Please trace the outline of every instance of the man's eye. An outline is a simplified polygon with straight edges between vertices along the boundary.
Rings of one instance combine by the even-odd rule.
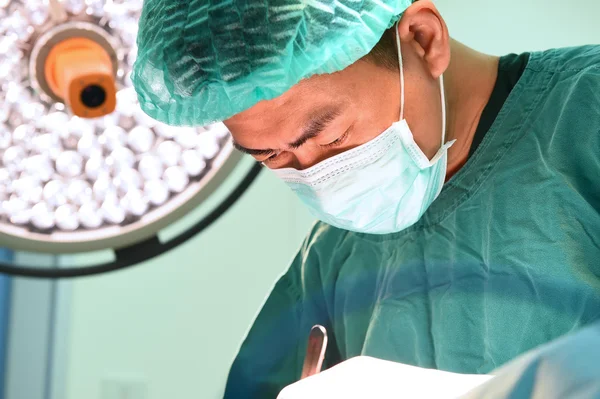
[[[344,143],[349,134],[350,129],[348,129],[348,130],[334,141],[330,143],[323,145],[321,146],[325,148],[326,148],[338,146]]]
[[[273,154],[266,158],[264,162],[271,161],[275,160],[280,154],[281,153],[273,153]]]

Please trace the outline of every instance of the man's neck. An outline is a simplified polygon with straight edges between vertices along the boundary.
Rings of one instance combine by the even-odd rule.
[[[482,113],[490,98],[497,78],[499,58],[483,54],[469,48],[456,41],[452,40],[451,47],[451,60],[448,68],[444,75],[447,106],[447,130],[446,141],[457,139],[455,144],[448,150],[448,157],[447,180],[451,177],[466,163],[471,145]]]

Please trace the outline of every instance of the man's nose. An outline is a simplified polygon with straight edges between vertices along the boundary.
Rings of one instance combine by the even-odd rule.
[[[329,156],[328,151],[318,145],[310,143],[306,143],[306,144],[297,149],[293,151],[294,159],[294,168],[298,170],[302,170],[307,169],[328,158]]]

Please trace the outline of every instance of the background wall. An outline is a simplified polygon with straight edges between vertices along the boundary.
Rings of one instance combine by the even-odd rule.
[[[596,0],[583,0],[576,2],[552,0],[433,0],[446,21],[451,35],[456,39],[482,52],[497,55],[530,51],[543,50],[551,48],[600,43],[600,29],[597,18],[600,13],[600,3]]]
[[[287,188],[268,173],[263,173],[241,202],[205,233],[167,255],[127,271],[72,282],[71,320],[68,332],[66,385],[67,399],[118,399],[109,393],[119,380],[144,395],[130,395],[129,399],[210,399],[220,397],[230,363],[244,334],[277,276],[285,270],[313,221]],[[498,55],[509,53],[600,42],[600,28],[596,18],[600,13],[600,1],[584,0],[573,3],[554,0],[437,0],[436,4],[445,18],[453,37],[481,51]]]
[[[201,235],[164,256],[128,270],[73,282],[72,308],[67,367],[67,399],[114,399],[107,391],[114,390],[114,383],[147,387],[145,399],[186,398],[217,398],[221,396],[227,371],[241,339],[274,281],[287,267],[312,223],[312,219],[300,205],[289,189],[265,171],[242,199],[221,219]]]

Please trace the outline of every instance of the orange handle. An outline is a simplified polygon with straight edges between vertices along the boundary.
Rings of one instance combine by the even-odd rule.
[[[54,46],[50,51],[45,64],[45,76],[51,90],[69,106],[75,115],[86,118],[94,118],[106,115],[114,111],[116,106],[116,88],[112,63],[110,57],[103,47],[92,40],[78,37],[65,40]]]

